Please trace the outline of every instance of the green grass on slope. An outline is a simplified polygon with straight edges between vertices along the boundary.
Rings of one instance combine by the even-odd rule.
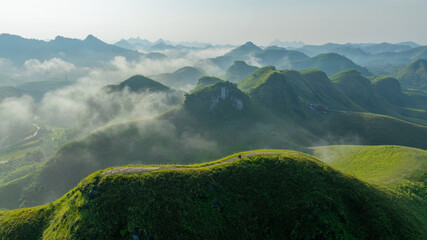
[[[315,155],[335,168],[345,173],[354,175],[358,178],[362,180],[382,186],[386,186],[402,196],[405,205],[422,224],[424,235],[427,235],[427,187],[427,176],[426,172],[427,168],[427,151],[413,148],[398,146],[326,146],[324,147],[318,147],[314,148]]]
[[[150,172],[105,175],[105,171],[96,172],[85,179],[74,189],[57,201],[41,207],[0,212],[0,239],[7,239],[421,239],[419,223],[407,211],[401,203],[398,195],[365,184],[354,178],[346,176],[332,169],[309,155],[292,151],[285,151],[274,155],[257,155],[211,167],[196,165],[192,168],[180,169],[154,170]]]
[[[404,180],[424,173],[427,169],[427,151],[419,149],[399,146],[361,146],[349,145],[347,146],[338,145],[334,146],[315,147],[314,152],[321,160],[331,165],[335,168],[346,173],[353,174],[359,178],[370,182],[378,184],[395,185],[400,183]]]
[[[248,92],[252,89],[257,87],[258,86],[263,83],[270,73],[276,70],[274,66],[267,66],[257,70],[252,74],[238,82],[238,87],[243,91]]]
[[[427,60],[422,59],[418,59],[410,64],[406,67],[400,70],[396,73],[397,78],[399,79],[401,84],[403,88],[409,89],[413,89],[426,91],[427,89]]]

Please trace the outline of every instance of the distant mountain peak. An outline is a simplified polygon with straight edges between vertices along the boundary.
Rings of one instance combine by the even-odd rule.
[[[163,92],[172,90],[168,87],[158,82],[144,76],[140,75],[135,75],[131,77],[122,82],[117,85],[109,85],[104,88],[109,92],[113,92],[122,91],[126,88],[127,88],[132,92],[146,91],[157,92]]]
[[[102,42],[102,41],[94,36],[95,35],[89,34],[85,39],[85,41],[95,41]]]
[[[247,42],[242,46],[246,46],[257,47],[253,42],[249,41]]]
[[[64,36],[61,36],[59,35],[55,37],[54,41],[58,41],[66,39]]]
[[[164,40],[161,38],[158,39],[158,40],[153,43],[156,44],[166,44],[165,40]]]

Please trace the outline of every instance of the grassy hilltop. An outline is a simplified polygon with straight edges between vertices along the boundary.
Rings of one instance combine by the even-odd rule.
[[[375,187],[343,174],[327,166],[311,156],[295,151],[259,150],[260,151],[242,153],[243,159],[238,159],[236,154],[214,162],[197,165],[183,166],[130,166],[99,171],[84,179],[78,186],[56,201],[50,204],[33,208],[8,211],[0,211],[0,238],[5,239],[305,239],[309,238],[324,239],[421,239],[423,235],[422,225],[412,213],[405,196],[396,194],[389,190]]]

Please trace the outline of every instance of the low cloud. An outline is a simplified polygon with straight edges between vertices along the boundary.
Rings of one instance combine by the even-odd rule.
[[[0,143],[22,137],[22,132],[31,133],[36,116],[39,125],[45,124],[51,126],[79,129],[79,137],[103,125],[136,119],[147,118],[168,110],[176,104],[170,99],[183,99],[182,93],[152,93],[148,92],[134,93],[126,90],[122,92],[110,93],[101,90],[105,85],[117,84],[134,75],[139,74],[147,76],[174,71],[185,66],[196,66],[208,72],[208,74],[219,73],[215,66],[211,66],[202,59],[222,55],[230,49],[206,49],[204,50],[165,51],[163,52],[173,56],[156,60],[143,57],[138,61],[129,61],[119,55],[111,61],[101,67],[91,69],[77,66],[59,58],[54,58],[44,61],[29,59],[21,66],[16,66],[6,59],[0,59],[0,70],[3,70],[3,79],[12,79],[6,83],[13,82],[18,85],[20,82],[37,81],[55,78],[61,80],[67,76],[71,76],[69,80],[76,82],[74,84],[55,90],[47,92],[39,102],[35,102],[31,97],[25,96],[18,98],[6,98],[0,104],[0,116],[2,120],[0,130]],[[13,126],[21,126],[22,131],[8,130],[17,128]],[[194,86],[185,86],[186,91]],[[199,139],[197,137],[188,139]]]
[[[52,59],[41,62],[40,61],[36,59],[32,59],[25,61],[24,66],[25,69],[29,74],[34,73],[49,73],[53,74],[60,73],[66,73],[76,69],[76,67],[71,63],[61,60],[63,59],[56,58],[52,58]]]
[[[3,144],[9,142],[17,141],[22,138],[26,137],[26,134],[33,129],[32,122],[35,116],[33,110],[34,112],[34,103],[31,97],[25,96],[20,98],[8,98],[0,103],[0,144]]]

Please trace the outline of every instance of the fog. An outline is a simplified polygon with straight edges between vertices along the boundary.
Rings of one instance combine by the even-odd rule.
[[[0,59],[0,69],[2,73],[1,85],[19,86],[20,83],[53,79],[72,81],[71,85],[45,93],[42,99],[38,101],[27,95],[3,99],[0,103],[0,144],[10,144],[32,133],[34,124],[71,129],[77,132],[76,137],[81,137],[102,126],[135,119],[145,119],[166,111],[184,100],[183,92],[165,93],[140,92],[136,94],[126,89],[121,92],[108,93],[101,89],[107,85],[117,84],[134,75],[139,74],[147,76],[175,71],[185,66],[197,66],[212,75],[221,73],[219,69],[206,63],[203,59],[214,57],[224,54],[230,49],[208,49],[204,50],[192,50],[162,51],[163,54],[172,55],[166,58],[155,60],[143,57],[138,61],[128,61],[125,57],[117,56],[112,60],[97,68],[78,67],[71,63],[58,58],[54,58],[44,61],[29,59],[21,66],[16,66],[6,59]],[[182,86],[189,90],[194,86]]]

